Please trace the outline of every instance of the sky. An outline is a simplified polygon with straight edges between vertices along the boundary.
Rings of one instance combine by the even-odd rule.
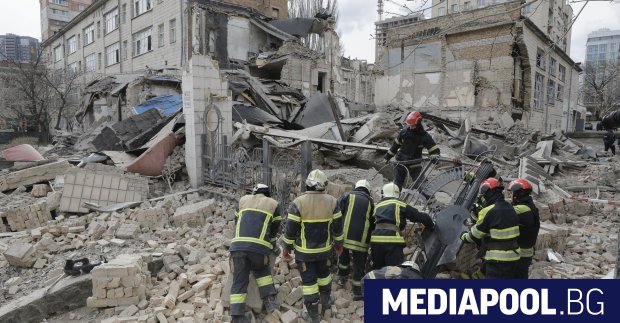
[[[339,10],[340,16],[338,29],[345,47],[345,56],[353,58],[365,59],[374,63],[374,23],[378,17],[376,0],[339,0]],[[583,62],[585,55],[585,45],[588,33],[601,28],[620,29],[620,0],[612,1],[590,1],[575,22],[572,29],[571,56],[576,62]],[[0,0],[0,35],[11,33],[39,38],[41,37],[39,0]],[[385,11],[400,14],[407,13],[407,10],[399,6],[405,4],[413,11],[419,10],[424,2],[431,4],[432,0],[398,0],[390,1],[386,0]],[[575,16],[586,2],[581,1],[572,4]],[[394,14],[385,14],[386,19]],[[430,16],[430,12],[426,11],[425,15]]]

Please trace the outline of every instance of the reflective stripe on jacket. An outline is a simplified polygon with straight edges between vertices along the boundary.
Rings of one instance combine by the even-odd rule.
[[[239,210],[236,214],[236,223],[235,236],[232,240],[230,251],[245,251],[258,253],[268,255],[275,245],[276,237],[281,221],[280,209],[277,201],[261,194],[243,196],[239,202]]]
[[[399,132],[388,152],[392,156],[396,155],[396,160],[410,160],[422,158],[422,151],[425,147],[431,157],[439,157],[440,153],[439,147],[435,142],[429,133],[422,129],[417,129],[413,130],[407,127]]]
[[[432,228],[434,225],[432,220],[428,214],[421,212],[404,202],[396,198],[387,198],[378,203],[375,207],[375,215],[373,218],[377,227],[372,233],[370,242],[374,244],[405,244],[405,241],[400,232],[405,228],[407,219],[413,222],[418,222]],[[397,231],[385,228],[380,228],[382,224],[391,224],[396,226],[401,231]]]
[[[290,250],[295,250],[295,258],[302,261],[311,261],[327,259],[330,255],[332,241],[341,246],[344,238],[342,228],[342,216],[337,199],[323,192],[314,191],[310,191],[298,197],[290,204],[285,229],[283,240],[285,247]]]
[[[357,189],[344,195],[340,200],[339,205],[343,214],[344,220],[343,228],[344,236],[344,247],[355,251],[366,252],[374,224],[371,220],[374,212],[374,203],[371,196],[365,191]]]
[[[538,209],[536,208],[530,196],[528,200],[513,206],[519,218],[519,229],[520,233],[518,239],[518,244],[520,248],[521,257],[532,257],[534,253],[534,249],[540,228],[540,221]]]
[[[473,243],[481,244],[486,251],[484,257],[485,260],[498,261],[516,261],[520,258],[517,240],[519,236],[519,219],[513,206],[503,199],[500,199],[492,205],[484,208],[478,213],[478,219],[476,223],[465,236],[466,240]]]

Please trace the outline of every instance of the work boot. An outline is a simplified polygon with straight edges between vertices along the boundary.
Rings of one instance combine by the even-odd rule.
[[[270,295],[263,298],[263,303],[267,312],[267,313],[271,313],[280,308],[280,303],[279,303],[274,295]]]
[[[320,323],[321,321],[321,316],[319,313],[319,301],[317,301],[313,303],[305,303],[305,308],[301,313],[301,318],[312,323]]]
[[[232,315],[232,323],[250,323],[252,319],[252,314],[248,312],[247,312],[243,315]]]
[[[361,286],[353,286],[353,300],[355,301],[359,301],[364,299],[363,291]]]
[[[327,293],[321,293],[320,295],[321,309],[321,315],[325,315],[326,310],[330,309],[332,304],[334,303],[334,300],[330,292],[325,292]]]

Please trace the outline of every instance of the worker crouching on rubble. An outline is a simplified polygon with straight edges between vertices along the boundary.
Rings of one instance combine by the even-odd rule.
[[[519,232],[518,243],[520,250],[520,260],[518,261],[515,278],[524,279],[528,279],[528,271],[531,264],[535,246],[540,226],[540,220],[538,211],[531,196],[532,188],[531,184],[526,179],[516,179],[509,184],[508,189],[512,194],[512,203],[519,218]]]
[[[269,254],[277,249],[276,238],[281,222],[280,207],[277,201],[269,197],[271,193],[267,185],[257,183],[251,195],[243,196],[239,201],[239,209],[236,215],[236,231],[230,247],[232,261],[233,281],[230,298],[230,311],[233,322],[250,322],[250,317],[246,316],[245,306],[250,270],[254,275],[259,289],[259,293],[267,312],[272,312],[280,307],[276,299],[276,291],[271,273]]]
[[[399,187],[393,183],[388,183],[382,187],[382,199],[375,207],[375,227],[371,237],[371,251],[372,269],[379,269],[386,266],[397,266],[404,262],[404,255],[403,250],[405,246],[405,240],[401,233],[405,228],[407,220],[424,224],[425,228],[434,229],[434,222],[428,214],[419,211],[405,202],[399,200],[400,192]]]
[[[302,311],[302,318],[312,322],[320,322],[322,316],[331,306],[331,288],[332,278],[330,270],[331,264],[330,258],[333,239],[333,247],[337,254],[341,256],[343,249],[342,216],[337,199],[324,192],[327,184],[327,177],[321,170],[313,170],[309,175],[306,181],[306,193],[298,197],[290,204],[284,233],[282,257],[286,259],[291,251],[295,250],[295,260],[302,279],[302,292],[306,311]],[[319,300],[322,308],[319,313]]]
[[[352,285],[354,300],[363,300],[363,295],[361,284],[361,280],[364,276],[370,239],[370,234],[373,230],[374,222],[370,220],[374,213],[374,202],[370,194],[370,183],[366,180],[360,180],[355,185],[354,190],[341,197],[339,203],[344,219],[344,249],[339,258],[338,267],[338,284],[344,286],[352,268]]]
[[[426,148],[434,163],[440,155],[440,150],[430,134],[423,129],[422,120],[422,116],[420,112],[414,111],[409,114],[406,119],[407,127],[401,130],[395,139],[391,147],[384,157],[387,164],[394,155],[397,162],[413,160],[422,158],[422,149]],[[406,165],[398,164],[394,165],[394,183],[401,189],[402,189],[408,172],[414,182],[420,174],[422,167],[422,162]]]
[[[460,237],[464,242],[477,243],[483,254],[483,266],[482,271],[486,278],[491,279],[495,278],[503,279],[516,278],[516,273],[517,263],[520,259],[519,248],[517,240],[519,236],[519,219],[513,206],[504,199],[502,185],[496,178],[488,178],[481,183],[480,192],[485,207],[478,212],[476,224],[471,227],[470,231],[463,232]]]

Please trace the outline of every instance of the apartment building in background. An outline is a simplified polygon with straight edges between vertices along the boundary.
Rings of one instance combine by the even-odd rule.
[[[39,0],[41,11],[41,36],[42,42],[59,31],[81,12],[87,8],[94,0]]]
[[[16,34],[8,34],[4,35],[0,35],[0,61],[4,60],[8,60],[24,62],[30,62],[36,60],[40,51],[40,44],[38,40],[32,37],[15,35]]]
[[[620,72],[620,30],[611,30],[607,28],[603,28],[589,33],[586,44],[586,52],[584,82],[584,91],[583,96],[584,104],[596,119],[600,118],[605,113],[612,109],[620,108],[620,79],[618,76]]]

